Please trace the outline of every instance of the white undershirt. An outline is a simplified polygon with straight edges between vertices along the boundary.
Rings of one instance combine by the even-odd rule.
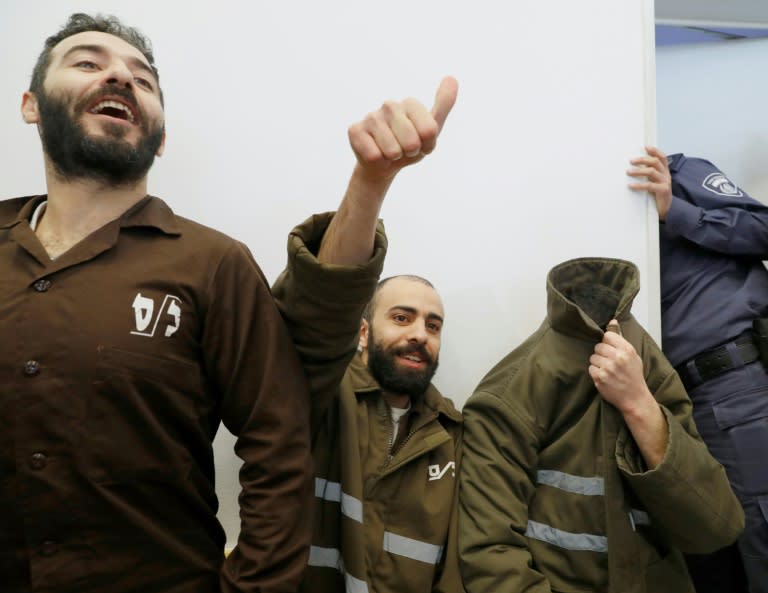
[[[399,426],[400,419],[411,409],[410,402],[407,408],[398,408],[390,406],[390,410],[393,427],[393,434],[392,441],[395,442],[397,438],[398,434]]]
[[[47,201],[43,201],[36,207],[33,213],[29,223],[32,231],[35,232],[40,220],[46,209],[47,205]]]

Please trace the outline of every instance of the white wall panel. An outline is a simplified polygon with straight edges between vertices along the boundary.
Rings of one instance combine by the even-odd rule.
[[[56,30],[74,10],[113,12],[153,38],[166,99],[168,143],[150,178],[150,191],[166,199],[177,212],[225,231],[248,243],[270,279],[282,268],[286,231],[311,212],[334,209],[353,165],[345,128],[386,99],[413,95],[429,103],[441,76],[452,73],[460,82],[459,98],[434,155],[396,180],[383,211],[391,243],[385,274],[415,273],[430,277],[444,298],[447,316],[438,386],[461,405],[485,372],[538,326],[545,315],[545,275],[552,266],[575,256],[604,256],[630,259],[641,268],[642,292],[633,311],[658,336],[656,217],[648,199],[626,190],[628,159],[653,140],[653,4],[648,0],[516,3],[394,0],[387,2],[332,0],[328,2],[149,2],[30,0],[0,4],[0,64],[5,82],[0,89],[2,197],[45,192],[37,132],[20,121],[19,102],[44,37]],[[236,462],[231,452],[231,438],[225,435],[216,442],[222,518],[231,537],[236,533]]]

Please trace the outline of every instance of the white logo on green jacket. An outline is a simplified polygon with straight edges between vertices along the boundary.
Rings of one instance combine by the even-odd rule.
[[[428,466],[429,481],[439,480],[444,476],[449,469],[451,470],[451,477],[455,477],[455,462],[449,462],[441,469],[439,464],[436,464]]]

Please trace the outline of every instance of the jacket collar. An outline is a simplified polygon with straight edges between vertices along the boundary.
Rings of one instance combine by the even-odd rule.
[[[442,396],[435,386],[431,382],[423,396],[411,402],[413,410],[420,413],[430,410],[455,422],[462,423],[461,413],[456,409],[450,400]],[[380,394],[382,390],[380,386],[370,373],[367,367],[362,361],[360,355],[356,354],[349,366],[348,371],[352,386],[356,394],[360,395],[367,394]]]
[[[680,170],[687,159],[682,153],[677,153],[667,156],[667,161],[670,172],[675,173]]]
[[[169,206],[161,199],[148,195],[132,206],[120,216],[120,224],[121,228],[140,227],[149,227],[154,228],[168,235],[181,235],[177,218]],[[0,228],[10,228],[24,221],[29,221],[34,211],[40,203],[47,199],[47,195],[39,195],[26,198],[19,198],[0,203]]]
[[[621,322],[629,318],[633,301],[639,290],[639,272],[634,263],[625,260],[605,258],[578,258],[559,264],[550,271],[547,278],[547,311],[550,324],[556,331],[579,338],[599,341],[602,337],[605,326],[612,318]]]

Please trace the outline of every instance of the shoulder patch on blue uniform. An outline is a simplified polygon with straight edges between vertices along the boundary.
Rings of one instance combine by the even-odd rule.
[[[728,197],[741,197],[744,195],[742,191],[721,172],[710,173],[703,181],[702,186],[703,188],[717,195]]]

